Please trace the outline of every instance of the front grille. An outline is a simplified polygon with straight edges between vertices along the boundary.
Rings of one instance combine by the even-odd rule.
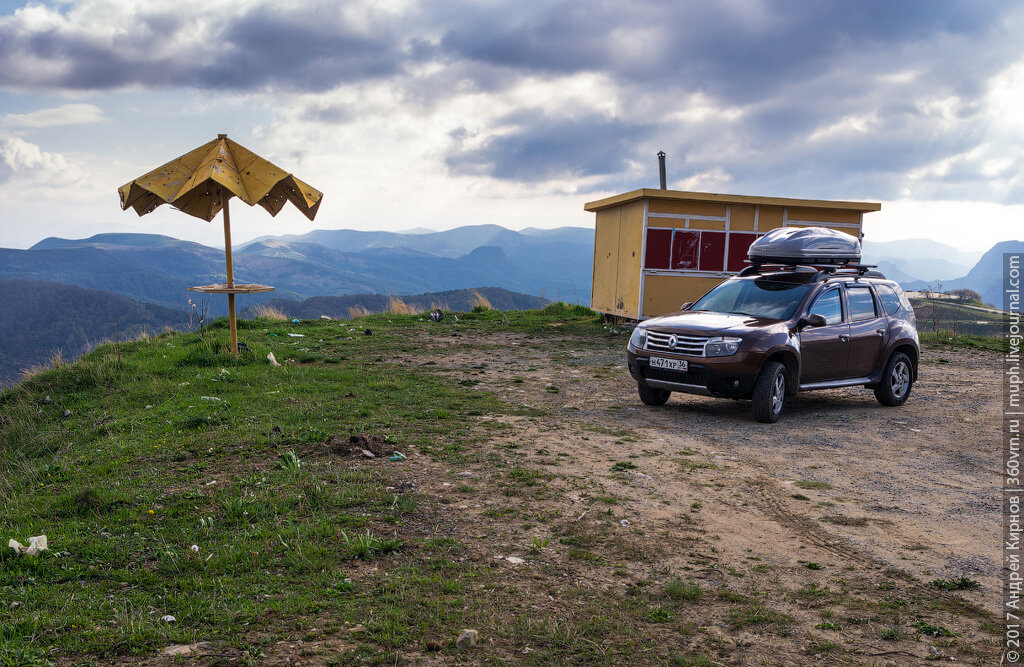
[[[683,384],[705,386],[705,381],[698,373],[672,370],[647,366],[642,368],[642,374],[647,379],[658,380]]]
[[[705,345],[709,337],[694,336],[648,331],[646,349],[670,352],[691,356],[703,357]],[[670,346],[670,341],[673,337],[677,340],[675,347]]]

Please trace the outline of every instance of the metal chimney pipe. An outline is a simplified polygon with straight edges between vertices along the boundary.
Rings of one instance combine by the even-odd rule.
[[[664,151],[660,151],[656,154],[659,160],[660,189],[667,190],[666,165],[665,158],[666,160],[666,154]]]

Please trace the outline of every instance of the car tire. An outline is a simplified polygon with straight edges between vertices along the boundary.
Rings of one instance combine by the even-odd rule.
[[[886,406],[898,406],[903,404],[910,395],[913,383],[913,366],[908,356],[901,352],[896,352],[891,356],[886,365],[879,383],[873,387],[874,393],[879,403]]]
[[[774,423],[778,421],[785,401],[786,393],[786,369],[783,363],[775,362],[767,362],[763,367],[757,379],[752,393],[753,413],[756,420],[763,423]]]
[[[658,406],[664,405],[669,399],[671,392],[663,389],[652,387],[643,382],[637,382],[638,392],[642,402],[647,405]]]

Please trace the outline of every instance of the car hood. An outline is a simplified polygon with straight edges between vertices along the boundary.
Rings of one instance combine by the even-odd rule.
[[[714,333],[723,335],[736,334],[742,334],[749,331],[784,325],[780,320],[754,317],[745,315],[690,311],[683,311],[678,313],[653,318],[644,322],[643,327],[650,330],[670,330],[677,331],[681,330],[704,333]]]

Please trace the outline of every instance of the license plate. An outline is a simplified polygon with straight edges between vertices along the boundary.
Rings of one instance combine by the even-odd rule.
[[[682,371],[688,371],[688,362],[685,360],[674,359],[655,357],[651,357],[649,363],[651,367]]]

